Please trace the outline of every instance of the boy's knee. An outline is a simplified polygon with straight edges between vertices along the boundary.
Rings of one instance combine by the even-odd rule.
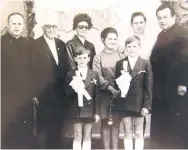
[[[74,134],[74,140],[79,141],[83,140],[82,139],[82,135],[80,134]]]
[[[143,132],[141,131],[135,131],[135,139],[143,139]]]

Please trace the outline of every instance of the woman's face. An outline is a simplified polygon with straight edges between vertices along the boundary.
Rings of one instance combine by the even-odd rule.
[[[110,50],[115,50],[117,46],[117,42],[118,38],[116,34],[114,33],[108,33],[107,37],[103,40],[103,42],[106,48],[108,48]]]
[[[81,37],[86,37],[87,33],[88,33],[89,27],[88,23],[84,21],[80,22],[79,22],[76,29],[77,35]]]
[[[145,25],[146,23],[143,17],[144,16],[135,16],[133,19],[132,26],[135,34],[143,34],[145,29]]]

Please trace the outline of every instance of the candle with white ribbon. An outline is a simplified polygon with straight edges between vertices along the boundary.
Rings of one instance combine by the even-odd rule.
[[[85,90],[84,86],[85,86],[83,82],[81,75],[80,77],[80,72],[78,71],[76,71],[76,76],[73,76],[73,80],[71,81],[69,85],[72,86],[73,89],[76,89],[76,91],[78,95],[78,105],[79,107],[83,107],[83,96],[85,96],[87,100],[91,100],[92,99],[88,92]]]

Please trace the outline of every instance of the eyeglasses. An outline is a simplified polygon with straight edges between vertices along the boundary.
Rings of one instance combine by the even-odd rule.
[[[55,25],[46,25],[44,26],[48,29],[52,29],[50,28],[54,29],[57,29],[57,26]]]
[[[78,25],[77,28],[81,29],[85,29],[83,28],[88,29],[90,28],[88,26]]]

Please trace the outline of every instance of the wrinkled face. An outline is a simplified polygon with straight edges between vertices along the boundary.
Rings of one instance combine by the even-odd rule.
[[[43,31],[44,34],[47,38],[52,39],[56,36],[57,29],[57,25],[53,24],[47,24],[42,27]]]
[[[115,50],[117,46],[118,38],[116,34],[114,33],[108,33],[107,37],[104,39],[103,38],[103,42],[106,48],[110,50]]]
[[[75,62],[77,63],[78,67],[82,68],[86,68],[89,61],[90,61],[90,56],[89,58],[88,53],[84,53],[86,54],[78,55],[75,57],[74,58]]]
[[[86,37],[87,34],[89,29],[88,23],[84,21],[80,22],[79,22],[76,29],[77,35],[81,37]]]
[[[157,12],[157,17],[159,25],[160,26],[162,30],[166,30],[170,28],[175,22],[175,16],[173,16],[172,17],[171,12],[169,8],[166,8]]]
[[[143,34],[145,29],[145,25],[146,23],[143,17],[144,16],[135,16],[133,19],[132,26],[135,34]]]
[[[138,55],[138,53],[140,49],[140,44],[139,46],[138,41],[134,41],[126,45],[126,48],[129,56],[132,57],[137,57]]]
[[[17,37],[21,36],[22,33],[24,29],[24,18],[23,20],[22,16],[16,14],[14,15],[9,18],[8,27],[8,32],[13,36],[17,38]]]

